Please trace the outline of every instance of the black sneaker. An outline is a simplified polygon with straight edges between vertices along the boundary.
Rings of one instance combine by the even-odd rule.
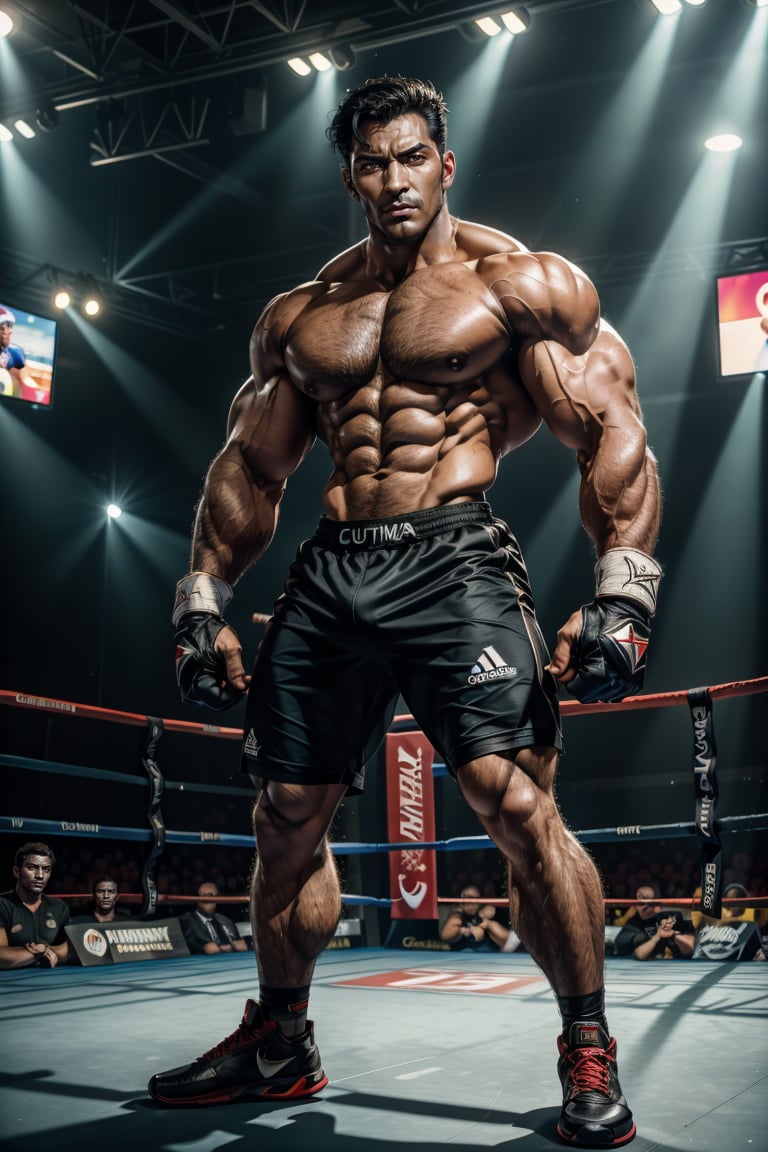
[[[308,1032],[293,1041],[283,1036],[275,1022],[265,1020],[259,1003],[248,999],[239,1028],[223,1041],[190,1064],[153,1076],[148,1085],[150,1096],[164,1105],[208,1105],[225,1103],[244,1095],[270,1100],[301,1098],[316,1093],[327,1085],[328,1079],[322,1068],[318,1049],[315,1044],[312,1023],[308,1022]]]
[[[616,1043],[599,1024],[593,1021],[573,1022],[565,1035],[558,1037],[558,1072],[563,1090],[563,1105],[557,1128],[558,1134],[563,1141],[576,1147],[613,1148],[628,1143],[635,1135],[636,1127],[619,1084],[616,1066]]]

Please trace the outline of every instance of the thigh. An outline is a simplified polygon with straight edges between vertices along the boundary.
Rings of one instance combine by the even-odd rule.
[[[516,541],[502,521],[487,527],[474,526],[465,533],[465,542],[450,574],[443,575],[438,596],[433,596],[425,610],[431,625],[421,629],[420,653],[401,667],[401,689],[416,720],[443,755],[450,772],[482,756],[498,754],[513,758],[519,750],[537,745],[560,749],[561,739],[556,683],[546,667],[550,656],[537,622],[525,566]]]
[[[398,691],[393,677],[348,617],[352,573],[333,573],[334,556],[319,558],[317,549],[307,562],[295,565],[260,648],[250,686],[244,726],[243,769],[253,776],[289,783],[320,784],[342,783],[355,793],[363,787],[363,766],[373,747],[382,739],[395,708]]]

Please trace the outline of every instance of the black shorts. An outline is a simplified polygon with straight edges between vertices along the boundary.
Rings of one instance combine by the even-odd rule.
[[[504,522],[493,517],[489,505],[478,501],[365,522],[336,522],[323,517],[314,536],[301,544],[259,651],[249,692],[244,729],[242,768],[255,777],[293,783],[346,783],[352,791],[362,790],[364,764],[385,737],[400,695],[451,772],[483,754],[511,752],[534,745],[562,748],[555,679],[544,669],[550,657],[536,620],[526,570],[517,542]]]

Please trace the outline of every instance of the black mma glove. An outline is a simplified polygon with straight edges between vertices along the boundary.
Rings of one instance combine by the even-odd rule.
[[[582,628],[578,642],[572,651],[571,664],[577,673],[565,686],[568,692],[584,703],[617,702],[629,695],[636,694],[642,689],[650,631],[650,623],[655,610],[661,568],[650,556],[633,549],[614,549],[605,553],[596,564],[596,596],[592,603],[582,607]]]
[[[233,689],[227,684],[225,659],[215,650],[215,640],[226,624],[222,614],[232,597],[232,588],[222,580],[204,573],[192,573],[179,581],[172,620],[176,628],[176,674],[182,700],[217,710],[227,709],[243,698],[243,694]]]

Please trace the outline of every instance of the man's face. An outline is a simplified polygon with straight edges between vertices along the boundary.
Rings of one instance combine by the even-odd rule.
[[[198,890],[199,901],[197,905],[202,914],[209,917],[214,915],[217,905],[215,898],[218,896],[218,890],[215,884],[202,884]]]
[[[20,867],[14,866],[13,871],[23,898],[31,902],[35,901],[43,892],[50,878],[52,867],[51,859],[47,856],[34,854],[26,856]]]
[[[7,323],[0,323],[0,347],[6,347],[11,343],[13,332],[13,326]]]
[[[342,171],[348,191],[360,202],[371,229],[393,244],[415,243],[425,235],[443,206],[445,190],[453,183],[455,159],[451,151],[441,156],[430,136],[426,121],[419,115],[411,113],[384,124],[364,119],[358,129],[366,144],[354,140],[348,168]]]
[[[476,887],[472,886],[463,889],[461,895],[462,900],[478,900],[480,897],[480,890]],[[476,914],[479,906],[475,903],[467,902],[460,905],[462,911],[466,914],[472,916]]]
[[[102,881],[97,884],[94,890],[94,898],[97,911],[105,915],[110,913],[113,909],[117,901],[118,892],[116,884],[106,881]]]
[[[659,908],[654,891],[649,887],[640,887],[636,893],[636,898],[642,902],[638,904],[637,908],[639,916],[644,919],[650,919],[655,916]]]

